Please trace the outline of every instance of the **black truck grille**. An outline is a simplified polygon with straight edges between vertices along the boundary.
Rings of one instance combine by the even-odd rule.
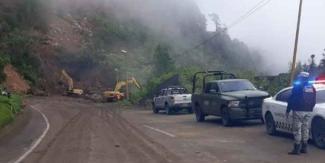
[[[262,107],[263,101],[263,99],[259,98],[248,98],[244,101],[246,101],[246,106],[249,108],[257,108]]]

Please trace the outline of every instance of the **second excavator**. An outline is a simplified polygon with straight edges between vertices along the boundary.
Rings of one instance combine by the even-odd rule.
[[[103,94],[104,97],[106,101],[112,102],[122,100],[124,99],[126,95],[124,95],[126,94],[121,92],[122,88],[126,86],[127,88],[129,84],[133,84],[134,85],[139,89],[142,87],[140,85],[134,77],[131,78],[125,81],[119,81],[117,82],[114,90],[112,91],[105,91]]]

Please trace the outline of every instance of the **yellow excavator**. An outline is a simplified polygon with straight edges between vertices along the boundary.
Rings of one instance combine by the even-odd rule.
[[[64,70],[62,70],[61,73],[61,79],[62,77],[64,81],[65,80],[68,86],[68,88],[66,92],[67,95],[74,96],[82,96],[84,93],[85,92],[81,89],[75,89],[74,86],[74,82],[73,80],[68,73]]]
[[[141,89],[141,87],[140,85],[134,77],[131,77],[133,78],[126,80],[128,81],[121,81],[117,82],[114,90],[112,91],[105,91],[103,94],[103,95],[106,100],[110,102],[122,100],[125,98],[125,93],[122,93],[121,90],[123,87],[128,85],[131,84],[135,85],[138,89]]]

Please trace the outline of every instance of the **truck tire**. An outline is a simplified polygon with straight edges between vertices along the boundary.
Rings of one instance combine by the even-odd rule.
[[[196,105],[198,106],[195,106],[195,114],[196,120],[197,122],[201,122],[205,121],[205,116],[200,107],[201,106]]]
[[[159,113],[159,109],[156,107],[154,103],[152,103],[152,109],[154,114],[158,114]]]
[[[228,108],[223,108],[222,111],[222,125],[226,127],[227,127],[231,126],[232,122],[230,115],[227,109]]]
[[[266,130],[269,135],[276,135],[277,131],[276,132],[276,127],[273,117],[271,113],[267,113],[265,117]]]
[[[167,115],[172,115],[172,111],[171,107],[167,104],[165,106],[165,111]]]
[[[325,120],[324,120],[320,118],[315,118],[317,119],[313,120],[312,124],[312,128],[311,130],[312,134],[312,138],[314,142],[314,143],[317,147],[321,149],[325,149],[325,125],[324,127],[325,123]]]

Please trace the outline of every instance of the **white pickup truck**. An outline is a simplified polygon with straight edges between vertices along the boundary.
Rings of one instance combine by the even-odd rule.
[[[157,114],[161,110],[165,110],[166,114],[170,115],[174,112],[178,112],[181,110],[186,110],[189,112],[188,113],[192,114],[193,112],[191,104],[191,94],[188,94],[186,89],[182,87],[176,86],[172,87],[169,87],[161,90],[158,96],[154,97],[152,104],[152,106],[153,112]]]

